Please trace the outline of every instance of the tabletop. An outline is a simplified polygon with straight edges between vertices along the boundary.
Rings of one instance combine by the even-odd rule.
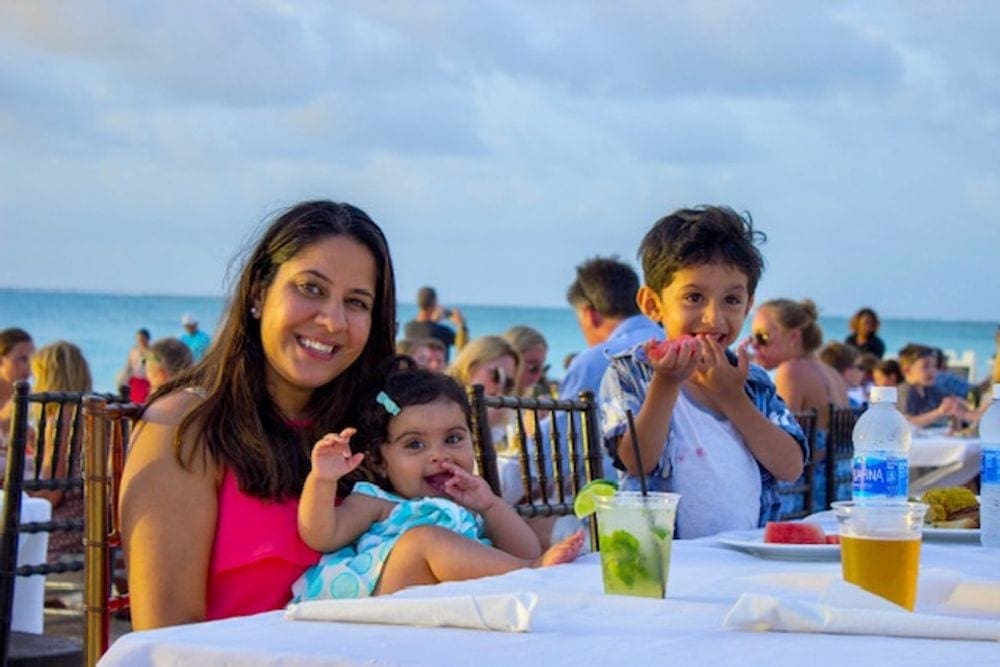
[[[132,633],[119,639],[99,663],[104,667],[152,664],[244,665],[478,665],[638,665],[665,663],[672,665],[739,664],[795,665],[842,665],[853,656],[895,664],[943,664],[960,658],[963,664],[997,664],[1000,648],[995,642],[742,631],[723,628],[722,620],[741,593],[777,588],[790,591],[819,590],[840,577],[840,562],[771,560],[724,547],[715,536],[674,543],[666,600],[604,595],[598,555],[591,553],[570,564],[550,568],[519,570],[502,576],[409,589],[395,595],[413,597],[433,597],[530,591],[539,596],[529,633],[507,633],[472,630],[285,620],[281,611],[219,621]],[[917,611],[927,611],[959,581],[1000,582],[1000,550],[983,548],[976,543],[923,543]]]

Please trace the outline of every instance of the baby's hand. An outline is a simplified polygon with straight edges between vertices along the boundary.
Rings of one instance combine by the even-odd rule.
[[[693,338],[684,338],[679,341],[661,341],[650,340],[644,346],[647,358],[654,370],[654,376],[675,384],[679,384],[686,380],[694,371],[697,365],[700,352],[699,342]]]
[[[442,467],[453,476],[444,485],[445,492],[456,502],[466,508],[482,514],[489,510],[498,499],[494,494],[485,480],[450,462],[445,462]]]
[[[349,440],[357,431],[353,428],[346,428],[338,434],[328,433],[314,445],[311,455],[312,469],[310,473],[316,480],[331,482],[335,482],[358,467],[364,457],[363,453],[351,454]]]
[[[745,397],[744,387],[749,371],[749,339],[742,342],[737,349],[738,364],[734,367],[731,363],[724,348],[714,338],[707,336],[698,336],[701,347],[701,353],[694,380],[710,394],[718,398],[722,408]]]

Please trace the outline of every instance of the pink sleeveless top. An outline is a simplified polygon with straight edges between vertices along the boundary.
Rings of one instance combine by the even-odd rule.
[[[208,575],[206,618],[211,620],[251,614],[283,608],[291,599],[291,585],[309,567],[317,563],[320,553],[309,548],[300,538],[297,531],[297,499],[275,502],[254,497],[240,492],[235,474],[226,468],[218,495],[218,518]]]

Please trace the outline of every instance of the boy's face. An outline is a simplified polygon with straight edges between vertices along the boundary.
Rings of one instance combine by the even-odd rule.
[[[730,265],[718,263],[688,266],[675,272],[671,283],[662,289],[658,294],[645,285],[639,290],[638,303],[645,316],[662,323],[667,338],[672,339],[685,335],[705,334],[713,338],[724,347],[731,345],[740,333],[744,321],[753,303],[753,298],[749,293],[747,276],[739,269]]]
[[[925,356],[913,362],[907,367],[903,369],[905,381],[910,385],[919,386],[928,386],[933,385],[937,374],[936,360],[934,356]]]

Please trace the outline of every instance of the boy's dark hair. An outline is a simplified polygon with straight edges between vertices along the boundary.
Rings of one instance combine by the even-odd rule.
[[[464,388],[450,376],[419,368],[411,357],[399,355],[388,360],[384,372],[384,378],[378,390],[372,392],[364,401],[359,417],[357,432],[352,441],[352,453],[363,452],[366,457],[355,475],[351,475],[349,483],[352,487],[355,480],[366,479],[392,491],[391,484],[381,469],[384,461],[381,452],[381,445],[387,441],[389,424],[393,416],[378,397],[381,392],[401,410],[411,406],[428,404],[441,399],[452,401],[462,409],[471,433],[471,412]]]
[[[738,268],[747,275],[749,295],[753,296],[764,267],[764,261],[755,244],[767,241],[764,233],[753,229],[750,213],[742,216],[729,207],[719,206],[703,206],[691,209],[679,209],[657,221],[642,240],[638,253],[643,269],[645,284],[658,293],[671,283],[676,272],[687,267],[712,263],[720,263]]]
[[[881,360],[874,369],[887,376],[892,375],[897,382],[903,382],[903,377],[902,370],[898,362],[893,359]]]
[[[622,261],[616,256],[609,257],[595,257],[584,262],[576,267],[576,278],[567,291],[567,300],[574,309],[588,304],[604,317],[623,318],[630,317],[641,313],[635,300],[640,285],[638,276],[632,267]]]
[[[934,357],[936,362],[936,357],[935,350],[931,347],[919,344],[911,343],[900,349],[898,356],[899,364],[904,371],[909,368],[912,364],[925,357]]]
[[[433,287],[425,286],[419,289],[417,293],[416,302],[419,309],[426,310],[434,307],[437,302],[437,296],[436,291]]]

